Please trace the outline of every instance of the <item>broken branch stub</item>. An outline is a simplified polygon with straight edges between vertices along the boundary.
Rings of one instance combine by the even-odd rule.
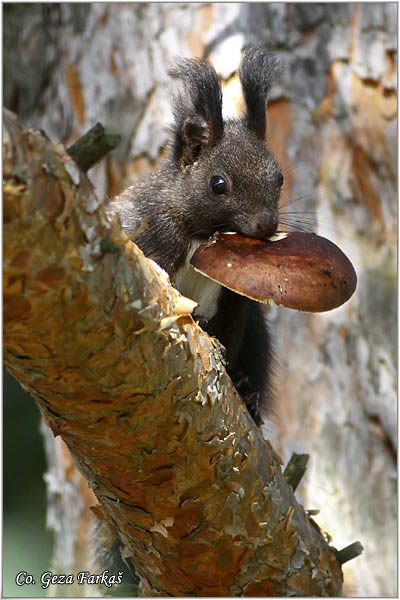
[[[66,150],[83,171],[87,171],[104,157],[110,151],[117,147],[121,140],[121,136],[116,134],[111,134],[99,123],[98,123]]]

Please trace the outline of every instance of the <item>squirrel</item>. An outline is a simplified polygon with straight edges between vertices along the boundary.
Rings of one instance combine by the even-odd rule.
[[[267,99],[278,67],[276,61],[260,43],[244,51],[238,73],[242,86],[246,109],[242,118],[224,120],[222,116],[222,91],[217,73],[207,60],[178,58],[170,75],[183,83],[183,89],[173,99],[173,123],[168,155],[153,172],[106,203],[106,211],[112,218],[118,214],[123,231],[130,236],[148,258],[152,259],[167,272],[173,285],[183,294],[199,303],[193,315],[205,331],[219,340],[225,348],[227,371],[256,424],[260,425],[271,395],[271,367],[272,357],[271,338],[262,309],[257,302],[233,292],[195,271],[189,263],[194,251],[216,232],[234,231],[253,238],[268,239],[276,232],[278,225],[278,205],[283,178],[281,171],[265,140]]]

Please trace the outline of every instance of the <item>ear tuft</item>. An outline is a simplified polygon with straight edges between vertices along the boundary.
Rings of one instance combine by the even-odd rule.
[[[183,93],[174,97],[174,149],[175,159],[185,165],[190,164],[196,160],[204,146],[216,144],[222,136],[223,132],[222,105],[222,92],[217,74],[212,66],[207,61],[179,58],[176,62],[175,68],[171,71],[171,75],[180,80],[183,85]]]
[[[270,54],[263,44],[260,43],[247,49],[244,53],[239,71],[239,75],[243,90],[246,106],[246,112],[244,116],[247,127],[255,133],[258,137],[265,138],[266,128],[266,108],[268,96],[271,88],[273,84],[280,72],[280,65],[274,56]]]

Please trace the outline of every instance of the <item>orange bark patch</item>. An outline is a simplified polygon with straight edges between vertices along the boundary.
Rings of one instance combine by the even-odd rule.
[[[384,227],[384,222],[381,203],[380,196],[374,186],[371,176],[373,169],[370,159],[361,146],[357,145],[353,147],[353,153],[351,169],[354,179],[358,189],[358,200],[366,205],[375,220],[378,220],[382,227]]]
[[[38,272],[36,279],[38,282],[42,283],[47,286],[51,287],[55,283],[63,279],[65,275],[64,269],[56,266],[50,266]]]
[[[289,101],[285,99],[279,99],[268,103],[267,126],[267,142],[274,156],[276,156],[285,176],[285,182],[284,189],[289,193],[293,182],[293,172],[285,173],[291,165],[291,161],[286,150],[290,147],[290,141],[293,130],[292,116]]]
[[[166,571],[163,575],[163,582],[167,589],[172,584],[172,589],[176,588],[180,581],[184,578],[184,574],[179,567],[176,560],[167,558],[165,560]]]
[[[197,537],[193,539],[183,540],[180,547],[181,563],[181,569],[192,577],[195,582],[202,586],[218,586],[220,585],[229,586],[233,584],[240,565],[244,560],[248,550],[234,545],[230,537],[224,537],[213,540],[208,543],[198,540]],[[215,532],[213,537],[218,538],[218,532]]]
[[[189,499],[183,502],[180,509],[176,515],[174,525],[174,531],[177,537],[181,538],[190,533],[195,529],[202,520],[203,512],[201,503],[197,500]]]
[[[82,92],[82,88],[77,71],[74,65],[71,64],[67,66],[66,73],[67,86],[68,86],[71,101],[79,122],[81,126],[85,120],[85,106],[84,97]]]
[[[9,281],[4,282],[4,287],[6,290],[7,295],[11,296],[14,295],[21,295],[23,290],[23,281],[20,277],[15,279],[10,277]]]
[[[28,264],[29,258],[29,253],[26,251],[20,251],[12,260],[10,266],[15,269],[17,270],[21,270],[21,271],[25,270]]]
[[[61,187],[56,179],[49,177],[45,170],[45,168],[51,168],[45,165],[48,163],[44,163],[44,168],[33,181],[32,184],[32,194],[36,197],[37,208],[40,212],[53,217],[62,213],[65,205],[65,198]],[[52,158],[50,156],[49,162],[51,165]]]
[[[194,25],[187,36],[186,41],[191,56],[196,57],[202,57],[204,53],[204,43],[205,35],[208,31],[213,21],[213,8],[212,4],[205,4],[199,8],[196,14],[195,24]]]
[[[246,587],[245,594],[248,597],[272,597],[276,595],[277,586],[271,581],[264,580],[260,582],[256,582]]]
[[[196,584],[203,586],[229,585],[234,582],[234,577],[232,573],[227,573],[217,572],[216,565],[219,565],[220,553],[215,547],[211,547],[207,544],[198,544],[194,543],[181,550],[181,555],[184,555],[180,565],[183,572],[191,577]]]
[[[30,314],[31,308],[30,302],[23,298],[18,296],[5,294],[4,297],[4,304],[3,308],[4,322],[8,321],[21,319],[28,318]]]
[[[329,70],[326,75],[326,94],[322,100],[320,105],[316,111],[315,110],[314,117],[317,119],[332,116],[334,97],[337,88],[334,74],[336,63],[340,65],[340,61],[333,61]]]
[[[382,136],[382,142],[384,138],[381,131],[384,125],[381,120],[383,116],[386,119],[395,118],[397,114],[397,99],[395,93],[384,89],[383,83],[359,78],[357,74],[353,72],[352,77],[352,98],[353,102],[358,108],[357,116],[368,115],[368,120],[363,123],[360,121],[360,129],[363,124],[368,132]]]
[[[115,58],[116,50],[116,46],[113,44],[111,51],[110,62],[110,68],[112,75],[116,77],[118,74],[118,69],[117,64]]]

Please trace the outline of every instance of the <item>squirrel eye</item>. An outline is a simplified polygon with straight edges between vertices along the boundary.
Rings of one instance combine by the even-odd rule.
[[[284,182],[284,176],[280,173],[278,177],[278,183],[279,187],[283,187],[282,186]]]
[[[210,187],[213,193],[218,194],[216,195],[221,195],[226,193],[228,189],[227,183],[225,179],[221,176],[218,175],[214,176],[210,179]]]

